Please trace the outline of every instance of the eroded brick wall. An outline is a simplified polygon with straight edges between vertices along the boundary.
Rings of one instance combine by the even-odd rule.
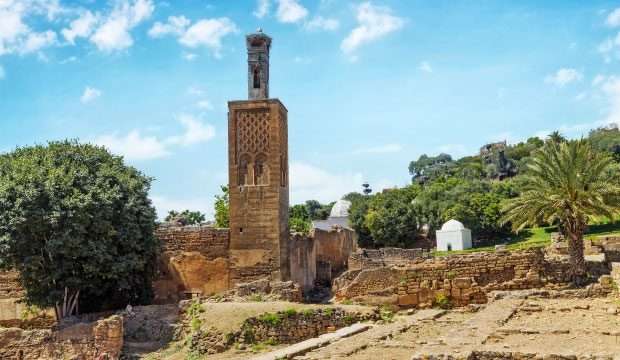
[[[348,266],[349,256],[357,250],[357,237],[355,232],[348,229],[339,228],[328,231],[314,229],[313,235],[316,243],[316,257],[317,261],[330,263],[332,275],[335,276],[347,270]]]
[[[0,328],[0,359],[7,359],[34,360],[43,359],[119,359],[123,343],[123,319],[119,316],[112,317],[91,323],[80,323],[70,326],[59,331],[47,330],[24,330],[17,328]]]
[[[25,305],[19,302],[23,295],[23,289],[20,285],[18,279],[18,273],[14,271],[9,271],[5,272],[0,272],[0,321],[19,319],[22,312],[25,308]]]
[[[369,296],[389,296],[403,306],[433,305],[432,303],[445,296],[455,305],[485,302],[487,292],[494,290],[512,290],[539,287],[547,280],[546,274],[549,269],[541,250],[530,250],[532,251],[484,253],[415,260],[400,266],[387,266],[353,271],[352,276],[344,277],[347,281],[338,281],[337,297],[342,299]]]
[[[379,249],[360,249],[350,254],[348,261],[348,270],[357,270],[377,268],[386,266],[403,265],[421,259],[429,258],[430,254],[427,250],[419,248],[413,249],[391,248],[383,248]]]
[[[291,276],[291,280],[299,285],[304,292],[313,289],[316,278],[316,265],[317,261],[316,246],[316,242],[314,238],[300,234],[294,234],[290,236],[289,251],[289,255]]]
[[[224,291],[230,288],[229,230],[216,228],[209,226],[179,226],[163,225],[158,228],[155,234],[160,240],[162,244],[162,253],[159,263],[159,278],[154,282],[155,298],[155,303],[169,303],[178,301],[194,293],[208,295]]]

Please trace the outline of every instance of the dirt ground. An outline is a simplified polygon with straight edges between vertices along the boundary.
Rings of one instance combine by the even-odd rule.
[[[422,359],[428,356],[450,356],[454,359],[464,359],[473,351],[515,352],[545,356],[563,356],[578,359],[620,359],[620,328],[619,301],[611,298],[574,299],[570,298],[535,298],[523,296],[510,296],[489,303],[476,311],[458,309],[445,311],[423,310],[412,313],[400,312],[391,323],[375,324],[367,331],[338,341],[294,358],[298,360],[339,359],[356,360],[399,360]],[[268,303],[222,303],[206,305],[203,318],[216,328],[226,331],[238,328],[245,318],[264,312],[270,312],[292,308],[299,309],[321,305],[311,305],[272,302]],[[244,350],[232,349],[224,353],[208,356],[209,360],[253,359],[256,355],[287,346],[280,345]],[[167,348],[147,355],[143,358],[174,360],[186,359],[187,355],[178,344],[170,344]],[[364,307],[344,306],[354,310],[371,310]]]

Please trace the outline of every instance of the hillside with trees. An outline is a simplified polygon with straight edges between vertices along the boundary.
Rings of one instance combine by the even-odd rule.
[[[535,136],[517,144],[495,143],[482,146],[478,154],[457,159],[448,154],[433,156],[424,154],[409,164],[409,172],[412,177],[412,183],[404,188],[384,190],[373,195],[357,193],[347,194],[344,198],[351,201],[350,221],[360,238],[360,246],[377,248],[386,246],[415,247],[421,245],[420,241],[433,240],[435,232],[449,219],[457,219],[472,231],[476,245],[489,245],[502,242],[511,235],[512,221],[502,222],[502,206],[525,191],[524,181],[529,172],[528,167],[546,145],[571,143],[556,130],[543,140]],[[616,126],[592,130],[584,141],[590,145],[594,153],[608,156],[614,160],[608,170],[614,178],[618,180],[620,164],[620,132]],[[558,225],[557,219],[538,219],[535,223],[529,222],[531,226]]]

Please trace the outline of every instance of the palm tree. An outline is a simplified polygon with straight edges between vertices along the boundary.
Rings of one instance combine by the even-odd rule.
[[[548,135],[548,141],[550,141],[556,143],[561,143],[566,141],[566,139],[558,130],[554,131]]]
[[[583,236],[589,219],[596,216],[604,216],[612,220],[620,211],[620,186],[613,173],[613,161],[609,156],[595,151],[586,140],[574,140],[560,143],[551,141],[535,152],[527,166],[527,170],[522,179],[521,192],[519,197],[509,200],[502,209],[504,215],[502,220],[504,224],[510,222],[514,230],[518,231],[528,226],[535,226],[542,223],[557,224],[560,231],[568,241],[573,282],[580,283],[586,273],[583,244]]]

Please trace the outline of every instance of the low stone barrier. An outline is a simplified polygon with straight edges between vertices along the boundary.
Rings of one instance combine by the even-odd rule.
[[[119,315],[114,316],[91,323],[78,323],[59,330],[25,330],[17,328],[0,328],[0,359],[6,359],[34,360],[42,359],[119,359],[123,343],[123,320]]]
[[[291,309],[291,310],[274,313],[267,313],[257,317],[253,317],[248,319],[243,323],[240,335],[240,340],[245,343],[255,343],[268,342],[280,344],[290,344],[295,343],[327,333],[352,324],[362,320],[362,315],[358,313],[349,313],[339,308],[328,308],[326,309],[296,311]]]
[[[219,353],[225,351],[234,344],[242,348],[260,344],[293,344],[325,334],[364,320],[377,319],[381,316],[379,312],[364,314],[356,312],[348,312],[340,308],[326,308],[322,309],[307,309],[298,311],[293,309],[272,313],[267,313],[246,319],[241,326],[240,330],[226,334],[219,332],[213,328],[203,328],[192,332],[189,341],[191,351],[203,355]]]
[[[549,284],[560,284],[567,281],[567,263],[559,260],[547,260],[541,249],[512,252],[478,253],[463,255],[456,255],[415,261],[403,266],[380,267],[347,273],[333,283],[337,285],[335,293],[337,299],[351,299],[367,303],[377,303],[377,298],[404,307],[429,307],[434,305],[445,306],[462,306],[472,303],[485,303],[489,292],[496,290],[516,290],[537,288]],[[592,289],[592,294],[605,294],[612,291],[612,283],[605,279],[603,284],[597,284]],[[593,278],[598,278],[603,269],[591,269]]]

